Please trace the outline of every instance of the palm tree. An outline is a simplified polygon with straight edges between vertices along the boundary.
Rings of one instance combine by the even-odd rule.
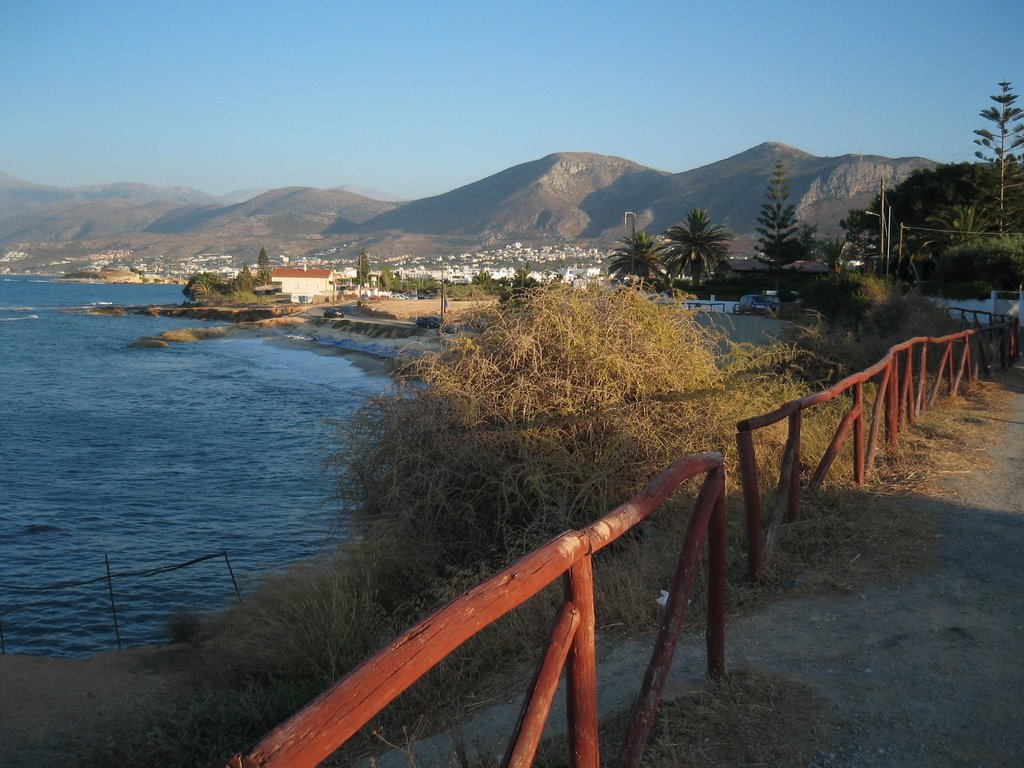
[[[218,291],[222,285],[222,281],[217,275],[207,272],[203,272],[192,275],[184,288],[183,292],[191,301],[200,303]]]
[[[814,257],[825,262],[833,272],[841,272],[845,267],[846,263],[855,257],[858,253],[856,245],[839,237],[818,239],[810,252]]]
[[[687,266],[694,281],[698,283],[705,268],[709,271],[728,255],[729,251],[727,244],[733,237],[722,225],[713,225],[707,210],[695,208],[688,213],[685,222],[670,227],[665,233],[668,243],[664,248],[666,266],[670,275],[681,276]]]
[[[928,251],[940,251],[949,246],[973,241],[991,229],[992,217],[984,210],[980,210],[974,205],[956,205],[948,208],[944,211],[927,217],[926,222],[932,229],[928,237],[922,245],[922,249]]]
[[[632,236],[623,237],[622,244],[613,251],[612,259],[609,265],[609,273],[621,277],[636,276],[642,282],[652,282],[664,276],[666,271],[663,263],[661,246],[654,241],[646,231],[641,231]]]

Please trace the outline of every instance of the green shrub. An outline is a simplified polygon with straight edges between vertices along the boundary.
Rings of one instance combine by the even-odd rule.
[[[954,281],[981,281],[996,290],[1018,290],[1024,282],[1024,235],[1006,235],[998,237],[980,237],[974,240],[948,248],[938,258],[936,276],[939,280]]]

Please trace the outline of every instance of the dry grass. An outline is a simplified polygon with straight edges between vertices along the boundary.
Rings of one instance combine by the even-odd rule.
[[[822,717],[822,708],[809,689],[780,678],[750,671],[740,671],[666,703],[660,708],[643,763],[646,768],[677,768],[684,765],[696,768],[722,768],[738,766],[805,766],[829,743],[832,725]]]

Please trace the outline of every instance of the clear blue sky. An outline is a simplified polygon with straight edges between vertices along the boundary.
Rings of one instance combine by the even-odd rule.
[[[361,185],[412,198],[440,193],[556,151],[587,151],[618,156],[674,173],[726,158],[764,141],[780,141],[817,155],[856,153],[925,157],[944,162],[973,159],[973,130],[987,124],[978,116],[1002,79],[1011,81],[1024,107],[1024,4],[1020,0],[906,1],[688,2],[684,0],[617,2],[450,1],[414,2],[151,0],[109,1],[3,0],[0,16],[0,169],[31,182],[64,186],[125,181],[192,186],[216,194],[252,187]]]

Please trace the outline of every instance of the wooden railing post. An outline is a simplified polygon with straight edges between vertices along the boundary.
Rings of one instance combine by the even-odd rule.
[[[756,581],[763,575],[764,543],[762,528],[762,515],[758,473],[752,435],[752,431],[748,429],[738,429],[736,436],[739,466],[744,504],[745,521],[747,544],[747,556],[748,578],[752,581]]]
[[[580,623],[575,635],[569,658],[567,678],[567,709],[571,768],[599,768],[598,719],[596,688],[596,637],[592,561],[592,555],[588,553],[571,567],[566,576],[566,587],[568,598],[576,607],[580,615]]]
[[[571,602],[565,602],[550,635],[549,642],[526,695],[502,764],[506,768],[530,768],[541,740],[554,695],[557,689],[565,661],[572,647],[572,642],[579,625],[579,613]]]
[[[721,508],[724,491],[724,468],[718,467],[707,474],[698,496],[686,533],[669,590],[669,595],[653,651],[634,710],[632,719],[623,746],[620,764],[623,768],[639,768],[645,747],[652,728],[656,710],[666,683],[675,649],[685,618],[696,575],[701,565],[700,553],[712,520]],[[718,554],[714,554],[714,570],[719,571],[722,567]],[[719,602],[723,597],[716,593],[713,598]],[[709,605],[709,614],[716,609]],[[724,672],[724,657],[721,662]]]
[[[727,527],[725,489],[726,482],[724,465],[717,472],[719,476],[718,489],[715,505],[711,515],[708,536],[708,613],[706,634],[708,661],[708,675],[713,678],[720,678],[725,676],[725,657],[726,595],[725,591],[726,577],[726,541]]]
[[[924,408],[925,391],[927,383],[927,361],[928,341],[922,343],[919,369],[918,374],[918,382],[915,403],[915,415],[919,416]]]
[[[952,383],[951,391],[951,395],[956,395],[958,391],[965,372],[969,366],[970,337],[963,337],[963,348],[960,357],[955,378]]]
[[[865,476],[864,431],[863,382],[858,382],[854,389],[854,407],[857,412],[853,426],[854,438],[854,477],[856,485],[863,485]]]
[[[801,433],[802,411],[798,409],[789,418],[788,425],[787,448],[784,457],[779,486],[780,490],[777,514],[784,514],[786,521],[791,522],[799,519],[800,509]]]
[[[890,451],[894,451],[897,447],[898,443],[899,419],[898,392],[898,374],[899,370],[898,357],[892,354],[889,369],[888,383],[886,391],[885,407],[887,442]]]
[[[905,358],[904,371],[902,383],[901,410],[903,416],[907,424],[913,424],[916,416],[914,405],[914,382],[913,351],[913,347],[908,347],[905,351]]]

